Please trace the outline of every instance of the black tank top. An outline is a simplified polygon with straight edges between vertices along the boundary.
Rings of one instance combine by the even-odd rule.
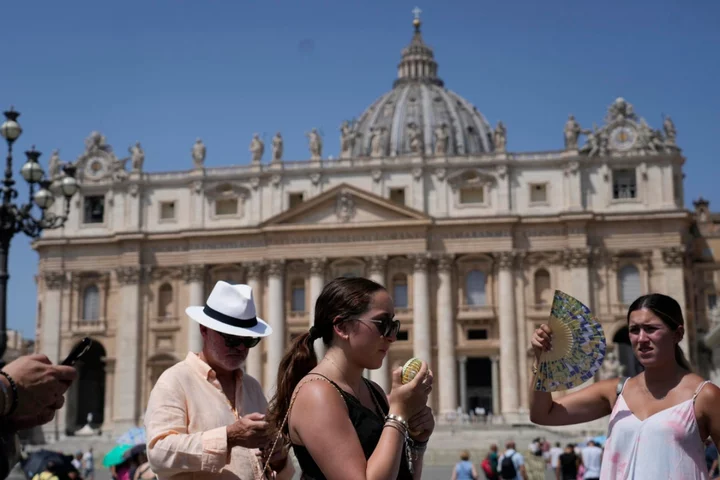
[[[313,375],[321,376],[335,387],[343,398],[347,406],[349,417],[354,427],[366,458],[369,459],[378,443],[384,427],[385,421],[374,411],[367,408],[354,396],[341,389],[336,383],[320,374],[313,373]],[[302,472],[301,480],[326,480],[326,478],[308,451],[304,446],[292,444],[292,446]],[[368,380],[363,378],[366,385],[385,415],[389,412],[389,408],[385,396],[380,394],[377,390]],[[397,480],[412,480],[412,476],[409,470],[404,448],[401,452],[401,462]]]

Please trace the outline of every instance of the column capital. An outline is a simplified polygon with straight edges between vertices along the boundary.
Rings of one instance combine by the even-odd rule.
[[[452,268],[454,264],[454,255],[450,254],[440,254],[436,256],[437,260],[437,266],[438,272],[448,272],[452,271]]]
[[[498,252],[493,255],[500,269],[512,269],[516,256],[516,252],[512,251],[504,251],[502,252]]]
[[[285,263],[285,259],[275,259],[268,262],[267,272],[268,276],[273,277],[277,277],[282,275],[284,270]]]
[[[205,277],[205,265],[199,264],[191,264],[185,266],[183,270],[183,278],[186,283],[199,282],[204,281]]]
[[[366,257],[365,260],[368,266],[368,272],[370,275],[374,274],[382,274],[384,275],[388,258],[388,255],[380,255],[378,256]]]
[[[413,263],[413,271],[426,271],[431,256],[427,251],[422,253],[409,255],[408,257]]]
[[[563,251],[563,261],[566,268],[581,268],[588,267],[591,250],[588,246],[584,248],[568,248]]]
[[[319,257],[315,258],[310,258],[305,260],[309,266],[310,270],[310,274],[313,275],[324,276],[328,261],[326,257]]]
[[[66,275],[64,272],[52,271],[47,271],[42,273],[45,286],[48,290],[58,290],[62,288],[66,280]]]
[[[184,269],[180,267],[166,267],[154,266],[148,269],[149,277],[153,280],[172,279],[183,278]]]
[[[139,266],[125,266],[123,267],[119,267],[115,269],[115,274],[118,281],[121,285],[134,285],[139,284],[142,279],[143,269]]]
[[[668,247],[662,249],[662,258],[665,265],[669,267],[675,267],[684,265],[685,255],[685,246],[677,246],[675,247]]]
[[[255,279],[260,279],[263,269],[264,263],[260,261],[255,262],[248,262],[243,264],[246,273],[246,277],[248,280]]]

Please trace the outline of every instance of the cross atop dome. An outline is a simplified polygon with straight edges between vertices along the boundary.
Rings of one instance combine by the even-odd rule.
[[[413,24],[415,28],[416,32],[419,32],[421,24],[420,16],[422,12],[420,8],[416,6],[412,11],[412,12],[414,16]]]

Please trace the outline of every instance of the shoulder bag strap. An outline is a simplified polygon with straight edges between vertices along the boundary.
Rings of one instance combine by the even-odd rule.
[[[345,399],[342,390],[333,382],[323,375],[315,373],[310,373],[314,377],[302,380],[294,392],[280,428],[271,448],[267,455],[267,459],[261,473],[267,472],[272,473],[272,471],[268,469],[270,459],[275,449],[285,427],[287,423],[289,415],[299,392],[303,385],[315,380],[323,380],[332,385],[336,389],[343,399],[343,402]]]

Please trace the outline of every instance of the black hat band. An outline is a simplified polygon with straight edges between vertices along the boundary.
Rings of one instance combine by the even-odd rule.
[[[207,316],[216,320],[220,322],[234,327],[245,328],[252,328],[258,324],[257,318],[253,317],[248,319],[242,319],[230,316],[222,313],[206,305],[205,304],[203,311]]]

